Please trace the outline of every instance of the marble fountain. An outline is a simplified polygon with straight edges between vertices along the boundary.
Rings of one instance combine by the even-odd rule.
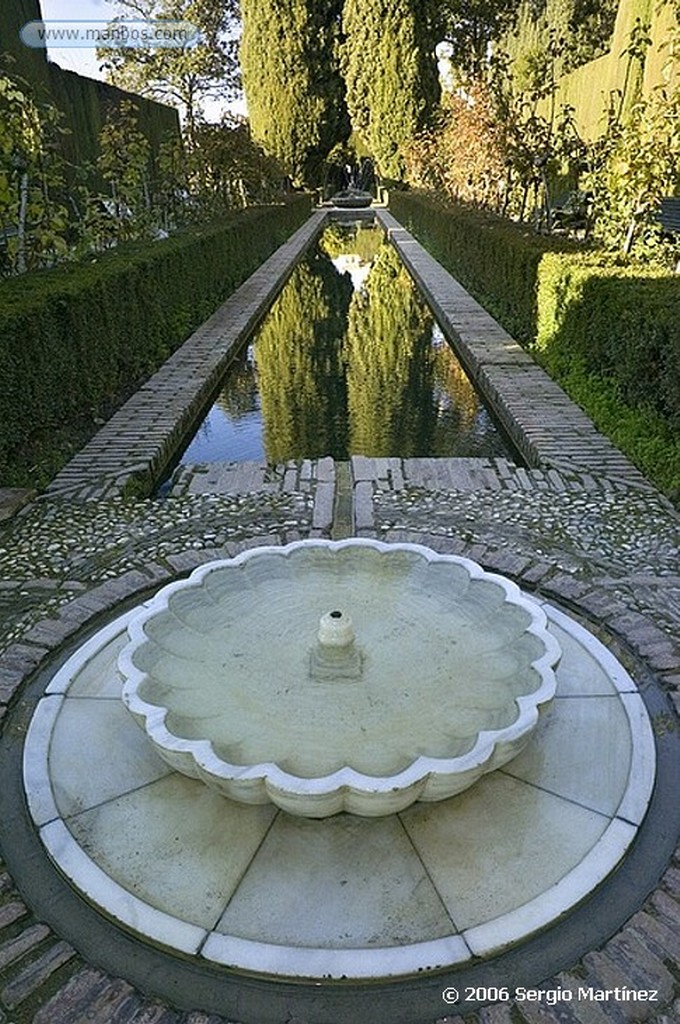
[[[486,572],[470,560],[436,553],[422,547],[354,540],[330,545],[321,541],[252,550],[233,560],[212,563],[164,589],[128,626],[129,641],[117,661],[125,681],[123,700],[161,757],[177,771],[201,780],[228,797],[251,804],[273,803],[290,813],[320,818],[343,811],[365,816],[391,815],[418,800],[433,801],[451,797],[519,753],[538,722],[538,710],[554,697],[559,644],[548,632],[545,613],[510,581]]]
[[[71,654],[51,678],[31,720],[24,750],[24,783],[34,827],[56,868],[96,911],[155,950],[266,979],[337,983],[402,978],[490,959],[562,919],[604,881],[623,858],[644,819],[654,782],[654,742],[645,706],[633,679],[607,648],[573,618],[469,560],[411,545],[352,539],[255,548],[229,560],[206,564],[111,621]]]

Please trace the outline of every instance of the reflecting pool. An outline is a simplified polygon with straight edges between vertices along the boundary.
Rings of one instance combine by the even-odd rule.
[[[181,464],[253,460],[274,463],[328,455],[341,460],[356,454],[383,457],[462,456],[467,457],[514,456],[473,387],[393,247],[386,241],[383,230],[369,224],[331,224],[295,269],[255,335],[233,360],[216,400],[180,460]]]

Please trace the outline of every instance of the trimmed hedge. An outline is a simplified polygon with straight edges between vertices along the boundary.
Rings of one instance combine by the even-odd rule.
[[[389,202],[391,212],[428,250],[444,266],[522,343],[529,344],[535,336],[537,313],[537,284],[538,270],[545,253],[557,251],[573,252],[578,246],[566,240],[541,236],[500,217],[457,204],[446,203],[422,193],[390,191]]]
[[[630,406],[650,408],[663,417],[673,430],[680,430],[680,277],[647,267],[606,263],[592,254],[566,257],[548,253],[541,262],[538,278],[539,307],[536,337],[536,346],[546,366],[556,375],[562,377],[576,367],[611,381],[621,399]]]
[[[310,214],[310,199],[302,195],[278,206],[249,209],[211,227],[187,231],[165,240],[121,247],[85,264],[71,264],[0,283],[0,479],[4,478],[24,446],[71,422],[82,421],[84,415],[95,417],[153,372]]]

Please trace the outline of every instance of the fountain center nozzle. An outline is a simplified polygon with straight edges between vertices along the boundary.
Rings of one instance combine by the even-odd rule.
[[[312,649],[310,659],[310,672],[313,678],[324,681],[354,679],[360,678],[362,671],[362,660],[361,655],[355,644],[355,635],[351,618],[346,612],[336,609],[323,615],[319,622],[316,646]]]
[[[317,638],[320,644],[325,647],[347,647],[354,642],[355,636],[352,621],[349,615],[340,610],[333,610],[323,615],[320,620]]]

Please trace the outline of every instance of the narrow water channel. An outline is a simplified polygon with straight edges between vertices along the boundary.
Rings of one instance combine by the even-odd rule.
[[[270,464],[329,455],[341,461],[352,455],[416,457],[425,456],[514,457],[495,425],[382,229],[369,222],[353,224],[332,223],[292,272],[291,277],[255,335],[232,362],[218,396],[180,460],[184,465],[215,462],[266,461]]]

